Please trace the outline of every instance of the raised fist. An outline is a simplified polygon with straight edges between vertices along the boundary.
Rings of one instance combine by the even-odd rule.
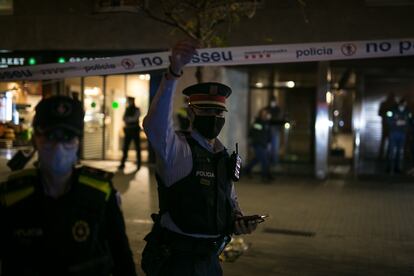
[[[184,66],[190,62],[193,56],[197,51],[198,45],[195,41],[184,40],[179,42],[172,48],[171,59],[171,68],[172,72],[178,75],[180,74]]]

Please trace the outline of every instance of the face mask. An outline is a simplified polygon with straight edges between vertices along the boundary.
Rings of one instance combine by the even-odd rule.
[[[398,107],[401,112],[404,111],[405,107],[405,105],[399,105]]]
[[[62,143],[58,143],[53,147],[43,147],[39,148],[39,163],[40,167],[54,174],[64,174],[68,173],[72,170],[75,163],[77,159],[77,147],[66,148]]]
[[[197,130],[201,135],[208,139],[213,139],[217,137],[225,123],[225,118],[223,117],[211,116],[195,116],[195,118],[193,122],[193,128]]]
[[[274,101],[270,102],[270,106],[272,107],[276,107],[276,102],[272,102]]]

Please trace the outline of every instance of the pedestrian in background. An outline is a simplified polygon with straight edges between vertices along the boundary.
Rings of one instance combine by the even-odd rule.
[[[381,139],[378,157],[378,160],[383,160],[384,158],[384,153],[386,154],[385,159],[388,160],[389,144],[389,128],[388,117],[387,113],[391,112],[396,108],[397,104],[397,103],[394,92],[390,92],[387,96],[385,100],[380,103],[380,108],[379,106],[378,114],[381,118],[381,126],[382,124],[381,133]]]
[[[127,98],[128,105],[126,109],[123,117],[124,125],[124,135],[123,154],[120,165],[119,165],[118,169],[122,169],[125,167],[125,163],[128,157],[128,152],[130,144],[133,140],[135,146],[136,154],[136,162],[137,170],[139,170],[141,166],[141,148],[140,133],[139,118],[141,113],[139,108],[135,104],[135,98],[131,97]]]
[[[189,99],[189,117],[192,127],[190,132],[175,132],[173,125],[173,97],[178,78],[183,74],[182,69],[196,53],[196,46],[193,42],[184,41],[178,43],[173,47],[171,55],[171,64],[160,85],[144,121],[144,129],[157,157],[156,177],[158,184],[160,210],[158,215],[153,214],[154,226],[145,239],[147,243],[142,254],[142,267],[147,275],[190,276],[204,275],[213,276],[223,275],[218,257],[232,233],[242,234],[250,233],[256,228],[257,222],[252,220],[243,220],[232,181],[231,159],[223,145],[217,138],[225,122],[226,99],[231,93],[230,87],[220,83],[201,83],[186,88],[183,92]]]
[[[254,122],[251,126],[249,130],[248,136],[249,146],[253,149],[254,153],[254,157],[245,167],[245,171],[246,175],[250,175],[253,168],[260,162],[261,168],[261,175],[263,181],[269,181],[273,179],[270,170],[270,162],[269,157],[270,155],[268,150],[270,145],[271,139],[271,131],[269,122],[270,120],[270,115],[265,107],[259,111],[259,112]]]
[[[282,122],[282,113],[280,108],[277,103],[276,97],[272,96],[270,99],[269,105],[265,108],[267,112],[270,116],[269,122],[270,126],[270,147],[269,151],[270,155],[270,165],[277,165],[279,161],[280,134],[280,130]]]
[[[412,116],[410,121],[409,128],[409,136],[407,144],[407,147],[410,154],[410,159],[411,165],[409,170],[408,173],[409,174],[414,176],[414,99],[411,99],[408,106],[408,109]]]
[[[112,174],[101,170],[85,167],[75,168],[80,138],[83,134],[84,120],[84,112],[80,102],[64,96],[54,96],[40,101],[36,108],[33,124],[34,132],[33,143],[38,153],[38,168],[19,171],[11,175],[6,183],[0,183],[0,256],[1,266],[0,276],[27,275],[132,275],[136,275],[134,263],[125,230],[125,226],[116,192],[111,183]]]
[[[398,106],[392,109],[388,114],[387,118],[387,122],[389,130],[389,145],[387,171],[391,173],[402,173],[402,160],[405,156],[405,145],[411,122],[412,118],[412,114],[407,107],[407,101],[404,97],[398,102]]]

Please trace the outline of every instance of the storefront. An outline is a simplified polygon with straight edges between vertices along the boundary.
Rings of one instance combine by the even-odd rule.
[[[41,82],[9,82],[7,83],[0,83],[0,148],[7,148],[31,146],[31,141],[30,141],[32,132],[31,125],[34,113],[34,106],[40,101],[42,93]]]
[[[275,97],[281,110],[281,117],[285,122],[279,125],[280,131],[280,146],[278,152],[280,163],[285,169],[292,165],[304,165],[298,170],[297,166],[290,172],[307,172],[323,179],[332,174],[369,173],[375,174],[384,171],[385,158],[378,158],[381,139],[381,119],[378,115],[378,107],[383,98],[391,91],[396,95],[397,100],[405,96],[413,105],[413,80],[414,70],[411,56],[402,58],[385,58],[360,60],[308,62],[226,67],[219,67],[213,75],[218,77],[217,81],[227,83],[233,87],[237,98],[232,97],[230,109],[221,138],[225,144],[231,146],[238,142],[240,150],[249,158],[252,153],[247,154],[247,130],[261,109],[269,105],[270,98]],[[160,73],[153,71],[147,73],[76,77],[62,80],[47,80],[40,82],[1,83],[2,119],[14,133],[9,130],[0,131],[5,146],[10,146],[10,140],[13,139],[13,145],[21,145],[19,141],[28,142],[30,137],[30,126],[34,107],[41,97],[50,94],[62,94],[77,98],[84,103],[85,112],[85,136],[82,143],[82,158],[87,159],[105,159],[120,160],[123,141],[122,120],[127,96],[135,97],[137,106],[141,109],[141,122],[148,110],[150,99],[159,81]],[[94,56],[54,54],[52,58],[49,52],[48,56],[34,55],[26,55],[23,64],[35,64],[40,60],[64,62],[74,62],[87,59],[106,57],[103,53]],[[143,160],[148,160],[147,143],[142,131]],[[413,160],[413,155],[408,152],[403,156],[407,164]],[[23,61],[17,57],[9,59],[12,64]],[[183,83],[188,83],[192,77],[190,73],[185,76]],[[176,109],[182,106],[182,102],[179,98],[174,105]],[[135,160],[134,149],[130,148],[130,159]],[[126,53],[111,53],[115,56]]]
[[[276,97],[282,116],[287,122],[280,126],[280,137],[279,158],[282,169],[277,171],[288,171],[290,165],[305,165],[294,173],[304,172],[303,168],[308,168],[307,172],[317,174],[317,170],[325,161],[320,159],[326,158],[326,175],[376,175],[386,173],[388,144],[387,138],[382,138],[382,125],[379,110],[381,103],[392,93],[395,97],[395,102],[403,98],[408,99],[408,108],[414,113],[414,64],[412,57],[388,58],[363,60],[335,61],[324,63],[304,63],[249,66],[249,85],[248,124],[252,123],[259,110],[269,105],[270,97]],[[408,130],[406,144],[401,161],[406,171],[414,164],[414,158],[412,150],[413,133]],[[327,112],[323,124],[329,126],[326,134],[318,128],[317,115],[322,112]],[[321,66],[326,66],[321,73]]]
[[[43,96],[54,95],[67,95],[82,101],[85,109],[85,121],[84,138],[82,142],[82,159],[105,159],[120,160],[122,153],[122,147],[124,134],[122,117],[126,107],[126,97],[134,97],[136,106],[140,108],[141,112],[140,123],[147,112],[149,104],[149,92],[150,74],[120,74],[114,75],[68,78],[61,80],[26,81],[12,82],[0,82],[0,148],[15,148],[31,145],[30,139],[32,131],[31,125],[34,114],[34,108]],[[13,57],[11,52],[0,56],[1,67],[17,66],[56,62],[60,63],[81,61],[91,59],[128,54],[123,52],[79,53],[54,52],[40,53],[25,53]],[[144,162],[148,158],[145,133],[141,131],[142,145],[142,156]],[[135,161],[135,151],[132,144],[130,148],[131,159]]]
[[[134,97],[136,106],[141,110],[140,124],[146,114],[149,106],[149,88],[150,74],[130,74],[128,75],[114,75],[76,78],[65,79],[64,84],[65,94],[75,97],[80,96],[79,100],[83,101],[85,110],[85,123],[82,155],[84,159],[108,159],[119,160],[122,155],[122,147],[124,135],[123,130],[123,116],[126,106],[126,97]],[[145,142],[146,138],[143,132],[141,132],[143,151],[143,160],[147,160],[147,148]],[[132,160],[136,160],[132,146],[130,149]]]
[[[314,148],[315,103],[316,90],[317,88],[317,63],[297,63],[295,64],[278,64],[266,66],[253,66],[249,67],[250,92],[249,95],[249,124],[253,122],[262,108],[269,107],[269,102],[272,97],[276,99],[277,104],[280,109],[279,119],[285,121],[285,123],[278,125],[280,142],[279,152],[280,160],[287,163],[291,162],[313,164]]]

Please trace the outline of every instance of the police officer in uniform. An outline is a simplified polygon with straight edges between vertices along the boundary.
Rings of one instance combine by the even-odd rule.
[[[385,153],[387,156],[389,151],[390,150],[385,151],[386,146],[387,146],[389,150],[389,129],[388,117],[387,113],[388,113],[397,107],[397,103],[394,92],[390,92],[384,101],[380,103],[380,108],[379,106],[378,114],[381,118],[382,127],[381,132],[381,139],[379,151],[378,160],[383,160],[383,157]],[[387,157],[386,159],[388,159],[388,155]]]
[[[269,119],[270,127],[270,139],[271,137],[270,144],[270,161],[272,165],[277,165],[279,161],[279,157],[280,135],[280,130],[281,126],[284,122],[282,119],[282,115],[281,108],[277,104],[276,97],[272,95],[269,104],[266,108],[267,111],[270,115],[270,121]]]
[[[125,225],[116,194],[111,182],[112,175],[104,171],[87,167],[75,168],[79,140],[83,133],[83,122],[84,112],[80,102],[64,96],[54,96],[39,101],[33,123],[34,131],[33,143],[38,152],[38,168],[22,170],[12,174],[6,182],[0,184],[0,246],[1,276],[17,275],[136,275],[135,267],[125,231]]]
[[[140,136],[139,118],[141,113],[139,108],[135,106],[135,97],[127,97],[128,105],[126,109],[123,117],[124,123],[124,135],[125,133],[123,148],[123,154],[120,165],[119,165],[118,169],[123,169],[128,156],[128,151],[131,141],[133,141],[135,146],[136,154],[136,160],[137,170],[139,170],[141,166],[141,147]]]
[[[182,69],[191,59],[196,52],[195,43],[184,41],[176,44],[172,50],[171,64],[151,104],[148,114],[144,120],[144,130],[156,154],[157,159],[156,177],[158,182],[160,213],[152,216],[155,222],[153,229],[145,239],[147,243],[142,256],[142,268],[149,275],[189,276],[198,275],[214,276],[223,275],[218,256],[232,233],[243,234],[254,232],[257,222],[238,219],[242,216],[231,179],[230,158],[221,142],[216,138],[225,123],[226,99],[232,92],[228,86],[218,83],[200,83],[184,89],[183,94],[189,97],[189,116],[193,129],[186,133],[175,132],[173,126],[173,96],[178,78],[182,75]]]
[[[388,160],[387,171],[393,173],[401,173],[401,159],[404,158],[404,152],[405,144],[410,125],[412,119],[412,115],[407,107],[407,103],[406,99],[402,98],[399,102],[397,107],[388,112],[387,118],[387,122],[389,130],[389,137]]]
[[[245,170],[246,175],[250,176],[252,170],[257,163],[261,163],[261,172],[262,180],[266,182],[272,180],[273,178],[270,171],[270,163],[268,150],[269,146],[272,142],[271,140],[272,138],[271,127],[269,123],[270,119],[270,114],[268,113],[268,109],[264,108],[259,111],[259,112],[257,117],[252,125],[249,130],[248,137],[249,135],[249,144],[254,151],[254,158],[246,165]]]

